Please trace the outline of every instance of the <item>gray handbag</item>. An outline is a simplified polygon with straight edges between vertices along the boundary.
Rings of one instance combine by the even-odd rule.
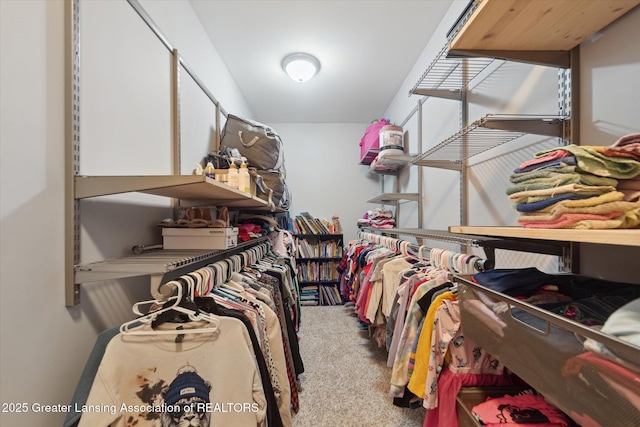
[[[280,136],[271,128],[261,123],[242,118],[229,114],[222,132],[221,147],[234,148],[238,149],[242,156],[246,157],[249,165],[261,170],[273,170],[285,175],[284,156],[284,152],[282,142]]]
[[[279,208],[285,210],[289,209],[291,202],[291,193],[288,186],[281,174],[275,171],[257,171],[253,168],[250,168],[250,174],[255,180],[257,189],[256,196],[261,199],[265,200],[271,208]]]

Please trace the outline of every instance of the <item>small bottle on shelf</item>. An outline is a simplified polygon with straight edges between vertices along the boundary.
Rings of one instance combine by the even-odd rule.
[[[250,183],[250,177],[249,172],[247,166],[245,162],[246,158],[243,157],[239,172],[238,173],[238,189],[244,193],[251,194]]]
[[[239,179],[238,175],[238,171],[236,167],[234,162],[232,160],[228,173],[228,185],[232,187],[233,188],[238,189],[239,184],[238,179]]]
[[[213,164],[210,162],[208,162],[204,170],[204,175],[210,178],[215,179],[215,170]]]

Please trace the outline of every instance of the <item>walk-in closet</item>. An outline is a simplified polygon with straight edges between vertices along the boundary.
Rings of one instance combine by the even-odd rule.
[[[0,426],[12,426],[447,427],[493,426],[634,427],[640,425],[640,165],[640,0],[309,0],[0,0]]]

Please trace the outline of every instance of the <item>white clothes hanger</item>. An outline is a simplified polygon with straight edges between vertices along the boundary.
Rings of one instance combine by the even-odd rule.
[[[187,334],[216,332],[220,324],[220,320],[214,315],[202,311],[196,312],[190,309],[180,306],[183,298],[183,285],[177,281],[170,281],[164,285],[173,285],[177,290],[177,296],[169,298],[167,301],[175,300],[173,304],[167,307],[154,311],[143,316],[125,323],[120,326],[120,333],[131,335],[176,335],[176,330],[162,330],[141,328],[141,326],[151,323],[161,314],[171,310],[188,315],[189,320],[194,322],[203,321],[207,323],[207,326],[200,326],[196,328],[186,328],[179,331],[180,335]],[[189,293],[193,296],[193,287],[195,284],[193,279],[190,280],[183,276],[187,281],[189,289]],[[150,303],[148,301],[134,305],[138,309],[144,303]],[[154,304],[161,301],[153,300]]]

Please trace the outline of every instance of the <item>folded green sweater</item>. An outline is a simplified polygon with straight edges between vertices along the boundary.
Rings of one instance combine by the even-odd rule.
[[[543,151],[536,153],[536,157],[541,157],[554,151],[563,150],[567,151],[575,155],[579,169],[592,174],[604,177],[609,177],[621,179],[629,179],[634,177],[640,175],[640,162],[627,157],[612,157],[606,156],[590,147],[571,145],[565,146]]]

